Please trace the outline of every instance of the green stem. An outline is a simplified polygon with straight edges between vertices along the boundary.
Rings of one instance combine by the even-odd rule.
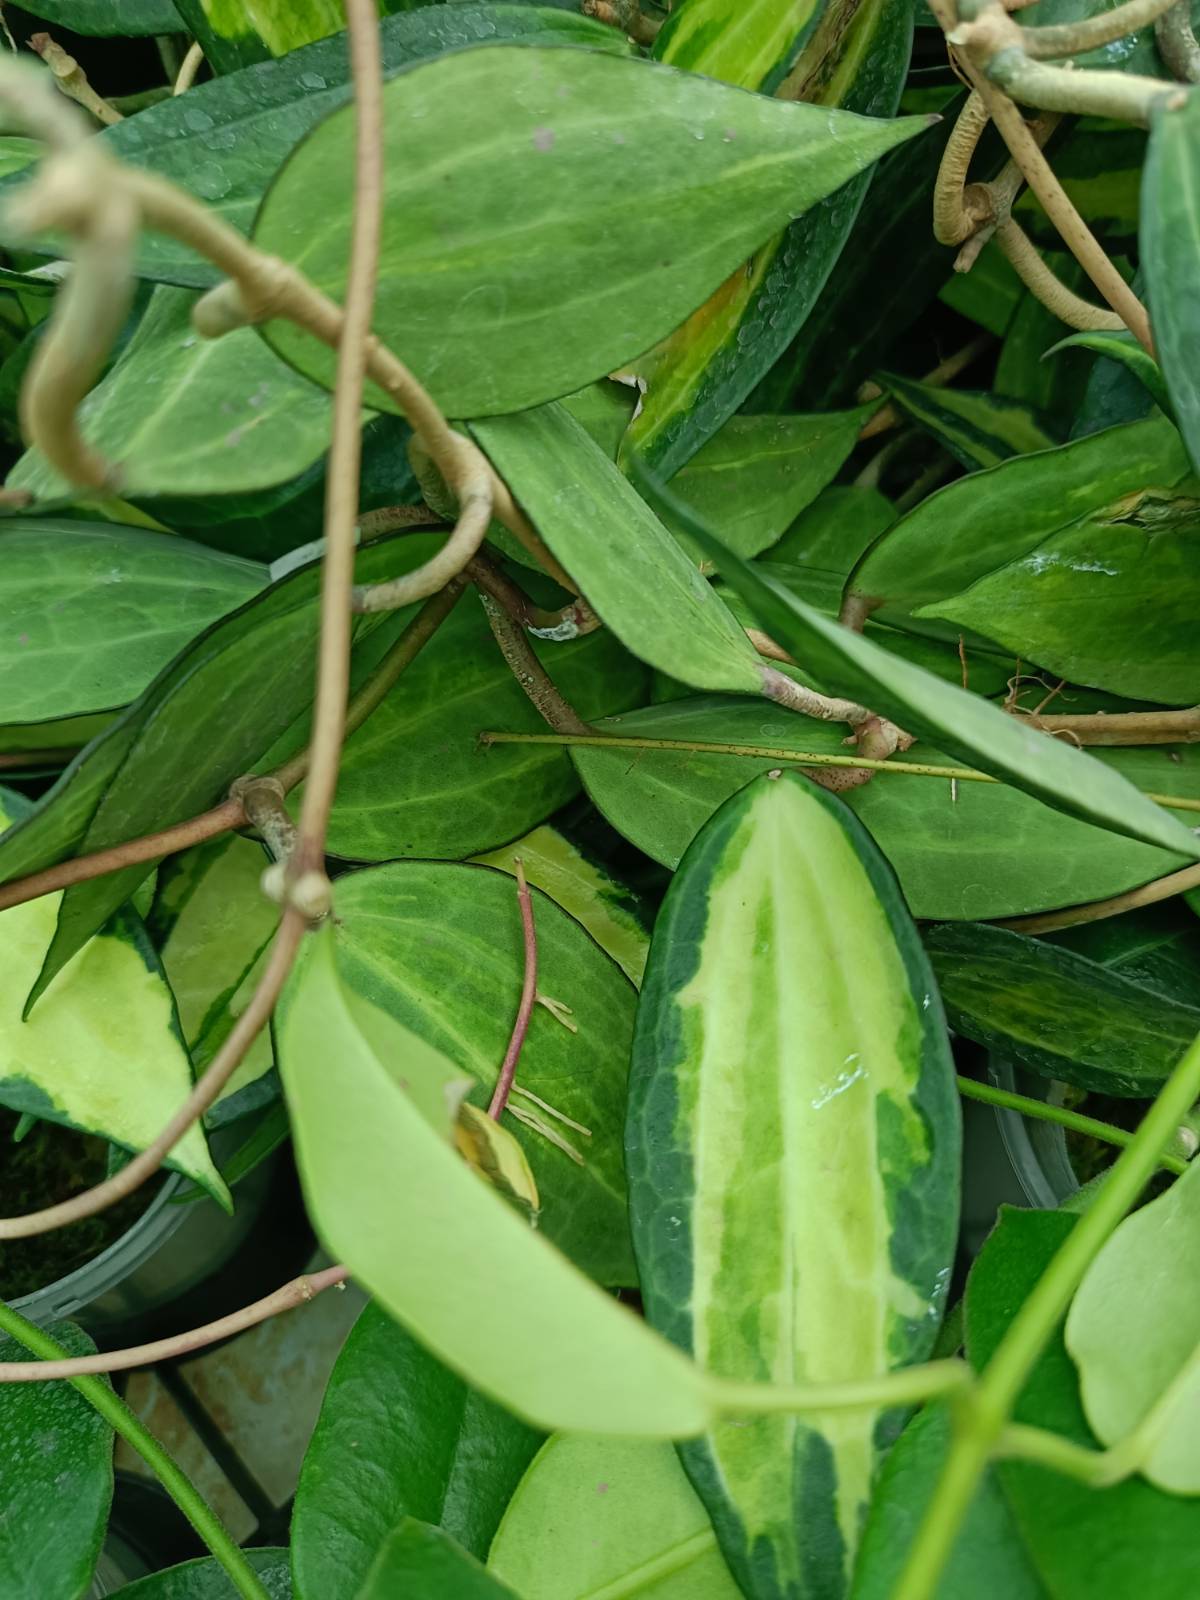
[[[960,1358],[947,1358],[853,1382],[795,1386],[738,1382],[714,1377],[710,1379],[711,1392],[721,1412],[734,1415],[765,1414],[912,1405],[968,1389],[974,1382],[970,1367]]]
[[[971,1411],[959,1425],[938,1484],[919,1529],[893,1600],[927,1600],[933,1595],[983,1473],[1033,1367],[1065,1313],[1078,1286],[1096,1254],[1136,1200],[1182,1120],[1200,1094],[1200,1038],[1186,1052],[1129,1143],[1014,1318],[981,1377]]]
[[[863,768],[891,774],[940,778],[958,781],[997,784],[1005,780],[968,768],[888,760],[872,759],[857,755],[822,754],[766,745],[567,733],[535,734],[485,730],[478,735],[481,745],[515,743],[709,753],[782,761],[799,766]],[[1200,800],[1142,791],[1147,798],[1168,808],[1189,811],[1200,811]]]
[[[1100,1451],[1079,1445],[1061,1435],[1032,1426],[1011,1423],[1001,1433],[993,1453],[996,1459],[1018,1459],[1034,1463],[1096,1488],[1109,1487],[1132,1474],[1139,1467],[1127,1439],[1109,1450]]]
[[[1135,1136],[1129,1131],[1103,1121],[1030,1097],[1009,1091],[959,1075],[957,1080],[959,1091],[966,1098],[1018,1112],[1024,1115],[1057,1124],[1067,1129],[1116,1146],[1127,1147]],[[1187,1170],[1187,1162],[1172,1154],[1163,1154],[1158,1161],[1160,1166],[1178,1176]]]
[[[105,1380],[92,1375],[67,1380],[147,1463],[229,1577],[242,1600],[271,1600],[269,1595],[251,1567],[244,1554],[182,1470]],[[46,1360],[65,1359],[69,1354],[51,1336],[0,1301],[0,1330],[23,1345],[36,1357]]]

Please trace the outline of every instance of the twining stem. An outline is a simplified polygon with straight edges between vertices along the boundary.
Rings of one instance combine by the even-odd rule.
[[[712,1395],[721,1411],[731,1416],[914,1405],[936,1397],[966,1393],[973,1385],[971,1368],[959,1358],[948,1358],[851,1382],[798,1386],[752,1383],[710,1377]]]
[[[199,42],[194,41],[187,50],[172,88],[172,96],[180,96],[193,86],[198,72],[205,59],[203,48]]]
[[[1001,785],[1005,780],[968,768],[851,756],[798,751],[779,746],[603,735],[588,731],[582,734],[565,733],[537,734],[490,730],[479,733],[479,742],[484,745],[511,743],[558,744],[569,746],[605,747],[720,754],[758,759],[777,759],[796,766],[866,768],[879,772]],[[1200,811],[1200,800],[1143,791],[1145,797],[1167,808],[1188,811]]]
[[[183,1357],[219,1341],[230,1338],[274,1316],[310,1302],[327,1289],[345,1283],[349,1272],[344,1266],[332,1266],[310,1275],[298,1277],[269,1295],[222,1318],[175,1336],[120,1350],[98,1352],[92,1355],[26,1362],[0,1362],[0,1384],[69,1379],[84,1375],[129,1370]]]
[[[514,621],[505,608],[488,590],[485,578],[479,578],[479,597],[492,632],[506,663],[530,701],[549,726],[560,736],[588,734],[589,727],[560,692],[531,646],[524,629]]]
[[[1129,1143],[1097,1189],[1092,1200],[1013,1319],[983,1373],[969,1411],[958,1420],[945,1466],[916,1536],[893,1600],[927,1600],[934,1594],[981,1477],[1006,1427],[1023,1387],[1096,1254],[1133,1205],[1179,1125],[1200,1094],[1200,1043],[1198,1039],[1180,1061]]]
[[[1019,223],[1009,217],[996,225],[995,236],[999,248],[1033,296],[1056,317],[1071,327],[1082,330],[1124,330],[1124,321],[1117,313],[1094,305],[1076,294],[1061,281],[1047,264]]]
[[[1053,733],[1069,733],[1073,739],[1090,746],[1141,746],[1153,744],[1190,743],[1200,741],[1200,706],[1185,709],[1107,714],[1062,714],[1016,711],[1038,729]]]
[[[991,347],[994,337],[984,331],[922,376],[920,381],[927,386],[940,387],[948,385]],[[858,435],[859,441],[863,442],[895,426],[901,419],[901,412],[889,401],[865,423]],[[882,393],[878,385],[873,383],[860,390],[858,400],[865,402]]]
[[[223,1569],[241,1600],[271,1600],[245,1555],[189,1479],[134,1413],[100,1377],[78,1376],[68,1381],[146,1462]],[[56,1362],[70,1358],[53,1338],[0,1301],[0,1330],[42,1359]]]
[[[1020,28],[1020,36],[1024,49],[1032,58],[1041,59],[1077,55],[1117,41],[1149,25],[1175,4],[1177,0],[1128,0],[1123,4],[1071,23]]]
[[[1127,1147],[1132,1141],[1133,1135],[1123,1128],[1038,1099],[1009,1091],[961,1075],[956,1079],[959,1092],[965,1098],[1017,1112],[1023,1115],[1058,1125],[1066,1129],[1118,1147]],[[1177,1176],[1187,1170],[1187,1162],[1174,1155],[1165,1152],[1159,1159],[1159,1166]]]
[[[1159,878],[1137,888],[1106,899],[1030,916],[1000,921],[995,925],[1031,935],[1081,925],[1115,916],[1159,902],[1200,887],[1200,865],[1193,865]]]
[[[77,60],[46,32],[30,34],[29,47],[42,58],[50,69],[60,91],[107,127],[123,121],[122,113],[95,91]]]
[[[511,1092],[520,1056],[528,1031],[537,995],[538,952],[531,896],[521,857],[513,857],[523,937],[524,959],[524,977],[518,1009],[509,1042],[488,1109],[488,1115],[498,1121],[501,1117]]]
[[[1200,46],[1191,27],[1189,0],[1176,0],[1156,22],[1155,33],[1159,50],[1169,70],[1176,79],[1185,83],[1200,83]]]

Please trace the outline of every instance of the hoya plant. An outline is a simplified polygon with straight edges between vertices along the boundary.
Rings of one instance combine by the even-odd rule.
[[[143,1457],[211,1553],[124,1585],[125,1600],[795,1600],[1192,1600],[1200,1587],[1200,1178],[1200,899],[1200,57],[1187,0],[1039,0],[675,0],[505,1],[27,0],[0,61],[0,767],[0,1600],[79,1600],[113,1592],[102,1559],[117,1437]],[[121,1374],[211,1346],[352,1279],[370,1298],[337,1360],[299,1477],[288,1548],[243,1550],[121,1394]],[[136,1343],[99,1329],[90,1292],[61,1297],[167,1205],[245,1208],[251,1181],[290,1143],[324,1266]]]

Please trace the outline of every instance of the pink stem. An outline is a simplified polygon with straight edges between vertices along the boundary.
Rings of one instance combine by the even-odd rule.
[[[528,1030],[536,998],[537,978],[537,947],[531,896],[520,857],[514,861],[518,888],[518,898],[523,929],[525,966],[523,987],[519,1006],[509,1043],[487,1114],[498,1121],[507,1103],[515,1076],[517,1064]]]

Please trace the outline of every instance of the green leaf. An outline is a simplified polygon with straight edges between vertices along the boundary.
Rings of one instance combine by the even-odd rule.
[[[1175,429],[1161,418],[1119,426],[1032,456],[1019,457],[946,486],[898,521],[861,561],[851,577],[851,592],[878,601],[886,608],[911,613],[960,592],[1001,567],[1033,557],[1047,542],[1091,527],[1105,540],[1127,536],[1118,519],[1131,513],[1151,486],[1173,486],[1187,479],[1188,464]]]
[[[251,492],[284,483],[310,467],[327,450],[330,428],[330,396],[277,358],[250,327],[208,341],[200,338],[191,325],[191,311],[197,296],[185,290],[157,288],[134,336],[111,371],[85,400],[80,410],[84,438],[116,465],[123,496],[220,495]],[[71,495],[72,490],[35,449],[28,450],[7,479],[10,487],[27,489],[39,500]]]
[[[849,1600],[892,1600],[919,1521],[931,1499],[945,1463],[951,1439],[951,1418],[944,1406],[927,1406],[907,1425],[884,1462],[866,1521]],[[1011,1511],[991,1469],[984,1476],[968,1510],[944,1572],[930,1600],[979,1600],[983,1595],[1005,1600],[1046,1600],[1046,1593],[1022,1544]]]
[[[1139,1476],[1107,1489],[1094,1488],[1036,1465],[1014,1461],[997,1463],[996,1471],[1024,1542],[1053,1600],[1126,1600],[1133,1594],[1153,1594],[1160,1600],[1195,1600],[1197,1546],[1200,1541],[1200,1500],[1164,1494]],[[970,1276],[967,1297],[967,1352],[977,1370],[985,1366],[1014,1315],[1044,1273],[1056,1250],[1068,1236],[1077,1218],[1064,1212],[1019,1211],[1005,1207]],[[1055,1332],[1016,1404],[1015,1420],[1061,1434],[1076,1444],[1098,1448],[1081,1407],[1074,1368],[1059,1331]]]
[[[772,562],[785,562],[824,573],[841,580],[848,576],[859,557],[894,520],[895,511],[891,501],[876,489],[852,485],[839,485],[826,488],[797,519],[771,551]]]
[[[888,374],[879,379],[901,410],[947,449],[970,471],[995,466],[1007,458],[1052,448],[1056,444],[1027,405],[994,394],[936,387]]]
[[[1192,463],[1200,470],[1200,381],[1194,357],[1197,334],[1195,298],[1189,291],[1200,255],[1200,219],[1197,212],[1197,196],[1200,189],[1200,103],[1194,95],[1180,94],[1170,109],[1158,108],[1153,121],[1142,191],[1140,241],[1157,356]]]
[[[138,699],[76,758],[32,812],[0,838],[0,872],[4,882],[77,854],[133,838],[184,819],[221,800],[233,779],[249,770],[308,703],[311,693],[310,663],[318,630],[319,564],[298,569],[207,630],[183,650]],[[153,867],[147,863],[70,887],[63,896],[59,925],[30,1003],[78,948],[136,888]],[[393,539],[364,548],[355,564],[359,581],[378,581],[417,564],[409,541]]]
[[[315,1432],[306,1452],[292,1520],[292,1561],[298,1600],[348,1600],[355,1595],[386,1535],[406,1516],[436,1524],[482,1560],[512,1493],[540,1443],[539,1435],[467,1387],[372,1303],[361,1313],[332,1371]]]
[[[515,876],[515,862],[519,857],[528,881],[550,897],[587,930],[593,939],[618,965],[635,986],[640,986],[650,943],[643,910],[632,890],[614,880],[603,867],[589,859],[571,840],[550,825],[538,827],[513,844],[472,859]]]
[[[656,1441],[557,1434],[538,1453],[514,1495],[490,1551],[489,1568],[517,1589],[523,1600],[594,1600],[605,1594],[643,1600],[740,1600],[741,1595],[722,1559],[710,1521],[670,1446]]]
[[[177,0],[179,13],[188,31],[202,44],[206,57],[218,72],[223,72],[278,56],[338,32],[345,27],[344,11],[338,0]]]
[[[577,793],[578,781],[566,753],[549,747],[509,746],[480,750],[477,735],[485,726],[539,732],[545,724],[499,652],[476,595],[466,595],[373,715],[347,742],[329,832],[329,850],[350,860],[375,861],[406,857],[457,859],[508,841],[549,816]],[[647,691],[647,672],[606,629],[563,642],[530,641],[560,690],[585,719],[636,705]],[[367,643],[362,667],[387,646],[418,609],[414,607],[387,621]],[[428,554],[443,541],[440,535],[409,540]]]
[[[221,1564],[213,1557],[183,1563],[132,1583],[118,1591],[112,1600],[230,1600],[230,1579]],[[293,1594],[289,1572],[288,1550],[275,1548],[248,1549],[244,1553],[271,1600],[292,1600]]]
[[[169,178],[209,204],[230,224],[248,233],[267,185],[294,145],[328,113],[350,99],[348,54],[344,38],[334,37],[195,86],[184,96],[169,98],[102,132],[98,137],[118,158]],[[410,62],[485,40],[559,41],[628,54],[630,47],[617,30],[565,11],[524,4],[459,4],[430,4],[410,13],[382,18],[379,36],[384,70],[389,76]],[[143,276],[197,288],[220,281],[219,269],[173,238],[145,232],[138,242],[138,270]],[[0,152],[17,145],[24,166],[41,152],[38,144],[15,140],[0,141]],[[9,184],[0,184],[0,194],[11,192]],[[0,173],[8,168],[0,155]]]
[[[1177,819],[1143,795],[1110,768],[1051,737],[1037,732],[983,700],[941,679],[829,619],[789,593],[787,589],[729,551],[699,522],[691,521],[690,530],[729,581],[750,604],[773,639],[813,670],[833,693],[848,696],[886,716],[916,736],[930,740],[968,764],[1018,786],[1055,809],[1141,841],[1170,849],[1193,859],[1200,857],[1200,841]]]
[[[647,1318],[708,1370],[729,1378],[790,1383],[854,1382],[927,1357],[936,1333],[956,1246],[960,1131],[953,1063],[932,974],[891,872],[842,802],[793,773],[757,780],[721,808],[692,843],[669,889],[655,928],[634,1038],[626,1144],[635,1250]],[[834,1594],[847,1579],[881,1449],[899,1424],[880,1413],[857,1409],[818,1418],[733,1419],[680,1452],[740,1585],[755,1600]],[[836,1150],[858,1151],[854,1162],[830,1161]]]
[[[262,845],[232,833],[171,858],[162,866],[150,922],[163,967],[177,1004],[181,1026],[197,1073],[205,1070],[223,1044],[256,988],[263,960],[278,923],[278,909],[261,891],[261,877],[267,862]],[[263,1030],[204,1119],[213,1128],[255,1109],[276,1095],[275,1084],[263,1081],[274,1065],[269,1032]]]
[[[472,416],[520,410],[576,389],[633,358],[675,326],[774,230],[838,188],[885,152],[929,126],[925,118],[874,121],[819,107],[787,104],[649,63],[590,51],[497,46],[451,54],[402,72],[386,85],[384,229],[375,325],[451,415]],[[353,204],[347,184],[355,130],[349,107],[328,117],[293,153],[275,179],[255,222],[254,242],[299,266],[318,287],[337,297],[343,288]],[[308,374],[330,383],[333,355],[290,325],[273,321],[264,330],[272,344]],[[521,225],[512,226],[513,197],[520,195]]]
[[[1047,1079],[1064,1081],[1108,1095],[1153,1098],[1200,1029],[1200,1010],[1167,999],[1113,969],[1066,948],[986,924],[966,923],[932,929],[925,940],[952,1029]]]
[[[267,583],[265,568],[174,537],[103,523],[14,518],[0,526],[0,554],[5,576],[0,608],[0,722],[6,725],[48,721],[124,705],[141,693],[162,666],[210,623],[252,597]]]
[[[812,310],[841,256],[872,175],[864,171],[760,246],[672,335],[634,365],[649,389],[625,443],[628,453],[644,455],[669,477],[738,409],[757,383],[765,377]],[[822,106],[889,118],[896,111],[911,51],[912,11],[906,0],[830,0],[820,8],[822,17],[780,93],[814,115]],[[721,11],[724,29],[710,27],[702,39],[683,32],[691,5],[676,13],[662,30],[664,54],[680,66],[721,78],[730,60],[742,57],[751,38],[746,7],[732,8],[704,0],[705,11]],[[781,400],[762,409],[778,411],[788,409]]]
[[[1181,898],[1052,933],[1050,940],[1090,959],[1157,995],[1200,1010],[1200,925]]]
[[[604,622],[630,650],[655,668],[697,688],[755,693],[762,683],[762,666],[753,645],[689,556],[632,486],[563,406],[549,405],[530,412],[473,423],[473,431],[557,558],[561,561]]]
[[[439,1529],[407,1518],[385,1540],[376,1559],[355,1600],[393,1600],[401,1594],[420,1594],[422,1600],[518,1600],[517,1596]]]
[[[528,1225],[439,1138],[409,1099],[397,1077],[407,1031],[394,1022],[394,1064],[382,1061],[354,1022],[334,966],[334,927],[328,924],[307,943],[276,1018],[277,1045],[308,1210],[326,1246],[397,1320],[453,1371],[518,1415],[539,1426],[664,1436],[701,1432],[711,1408],[704,1377],[628,1311],[613,1302]],[[340,918],[346,884],[342,879],[336,901]]]
[[[514,880],[489,868],[451,863],[405,863],[346,876],[338,881],[337,966],[345,990],[383,1009],[477,1082],[471,1100],[486,1106],[505,1053],[521,990],[525,956]],[[520,1059],[517,1083],[592,1133],[590,1138],[563,1124],[557,1130],[584,1159],[583,1165],[510,1113],[504,1120],[525,1149],[542,1196],[541,1231],[586,1271],[603,1283],[630,1284],[634,1281],[627,1222],[621,1140],[628,1055],[635,1005],[635,990],[578,924],[554,903],[535,892],[534,913],[539,955],[539,992],[571,1007],[574,1033],[542,1006],[536,1009]],[[556,1127],[553,1116],[518,1093],[509,1103]]]
[[[22,9],[36,17],[85,36],[134,36],[179,33],[180,17],[173,0],[30,0]]]
[[[679,69],[702,74],[739,87],[771,93],[796,56],[821,12],[820,0],[752,0],[732,13],[723,0],[681,0],[657,33],[652,52],[655,58]]]
[[[1128,254],[1137,238],[1140,194],[1147,143],[1145,130],[1117,123],[1081,118],[1066,138],[1053,145],[1054,172],[1077,209],[1110,252]],[[1031,190],[1026,189],[1013,205],[1013,214],[1040,247],[1060,250],[1062,240]],[[965,283],[975,276],[978,266],[962,278]]]
[[[1023,291],[1007,327],[992,383],[996,393],[1029,404],[1044,415],[1060,420],[1065,428],[1082,409],[1091,363],[1082,353],[1052,362],[1044,361],[1047,350],[1062,336],[1062,321],[1028,290]],[[1045,264],[1069,290],[1096,298],[1089,279],[1072,255],[1059,252],[1044,253]]]
[[[986,244],[969,273],[953,273],[937,296],[942,302],[985,329],[999,339],[1003,339],[1017,307],[1023,300],[1025,287],[993,238]]]
[[[844,797],[890,860],[914,916],[941,920],[1017,916],[1116,895],[1178,868],[1183,859],[1054,812],[1011,785],[960,783],[953,795],[946,780],[884,774]],[[786,764],[786,757],[578,747],[571,752],[590,798],[623,835],[653,859],[673,869],[702,824],[726,798],[761,773]],[[846,755],[841,728],[747,699],[698,697],[647,708],[598,725],[600,734],[771,747],[775,750]],[[1139,786],[1200,798],[1200,750],[1184,747],[1098,750],[1092,756]],[[949,758],[937,749],[919,743],[897,760],[945,765]]]
[[[1104,1445],[1116,1445],[1152,1416],[1158,1419],[1150,1450],[1140,1467],[1144,1476],[1160,1488],[1178,1495],[1200,1495],[1200,1460],[1194,1424],[1198,1390],[1197,1351],[1200,1346],[1200,1308],[1193,1290],[1200,1261],[1200,1168],[1189,1168],[1164,1194],[1125,1219],[1094,1258],[1074,1298],[1065,1326],[1065,1342],[1079,1372],[1083,1404],[1090,1426]]]
[[[61,893],[52,893],[0,912],[0,1104],[101,1136],[126,1149],[138,1151],[150,1145],[193,1086],[191,1064],[181,1038],[174,1000],[140,919],[130,910],[122,911],[80,948],[50,984],[34,1017],[23,1022],[22,1007],[54,937]],[[192,1178],[225,1204],[228,1194],[211,1161],[202,1131],[193,1127],[173,1149],[167,1163]],[[28,803],[7,792],[0,795],[0,823],[20,818]]]
[[[13,1600],[34,1599],[80,1600],[87,1592],[103,1539],[112,1493],[112,1430],[83,1396],[66,1384],[41,1382],[6,1386],[0,1412],[0,1500],[5,1510],[0,1522],[0,1591]],[[49,1329],[72,1357],[93,1353],[96,1347],[84,1332],[68,1322]],[[0,1339],[0,1361],[29,1360],[29,1350],[12,1339]]]
[[[1138,379],[1148,393],[1168,417],[1173,417],[1173,410],[1162,373],[1156,362],[1129,331],[1123,330],[1093,330],[1078,332],[1063,339],[1046,351],[1047,357],[1067,349],[1081,348],[1095,353],[1110,361],[1118,362]]]

